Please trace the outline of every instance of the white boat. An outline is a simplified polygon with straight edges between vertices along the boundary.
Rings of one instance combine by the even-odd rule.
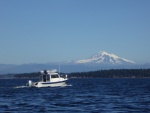
[[[57,70],[45,70],[40,72],[41,74],[39,77],[39,81],[37,82],[32,82],[30,79],[27,84],[29,87],[51,87],[62,86],[66,85],[66,81],[68,80],[67,75],[63,76],[57,73]]]

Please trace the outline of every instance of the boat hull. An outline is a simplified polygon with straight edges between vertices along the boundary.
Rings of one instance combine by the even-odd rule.
[[[66,82],[64,81],[60,81],[62,82],[52,82],[54,83],[48,82],[38,82],[36,86],[35,84],[35,87],[57,87],[66,85]]]
[[[65,86],[66,85],[66,81],[50,82],[33,82],[29,80],[30,84],[29,87],[58,87]]]

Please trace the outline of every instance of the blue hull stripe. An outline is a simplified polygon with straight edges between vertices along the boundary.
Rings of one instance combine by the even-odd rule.
[[[58,82],[50,82],[40,83],[43,84],[51,84],[62,83],[66,81],[60,81]]]

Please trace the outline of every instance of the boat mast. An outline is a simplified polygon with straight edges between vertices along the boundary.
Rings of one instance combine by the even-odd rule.
[[[59,62],[59,76],[60,74],[60,60]]]

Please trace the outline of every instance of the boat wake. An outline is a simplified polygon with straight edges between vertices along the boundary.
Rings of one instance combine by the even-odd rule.
[[[70,84],[65,84],[61,86],[59,87],[62,87],[73,86]]]
[[[13,87],[17,89],[18,88],[28,88],[30,86],[15,86],[17,87]]]

